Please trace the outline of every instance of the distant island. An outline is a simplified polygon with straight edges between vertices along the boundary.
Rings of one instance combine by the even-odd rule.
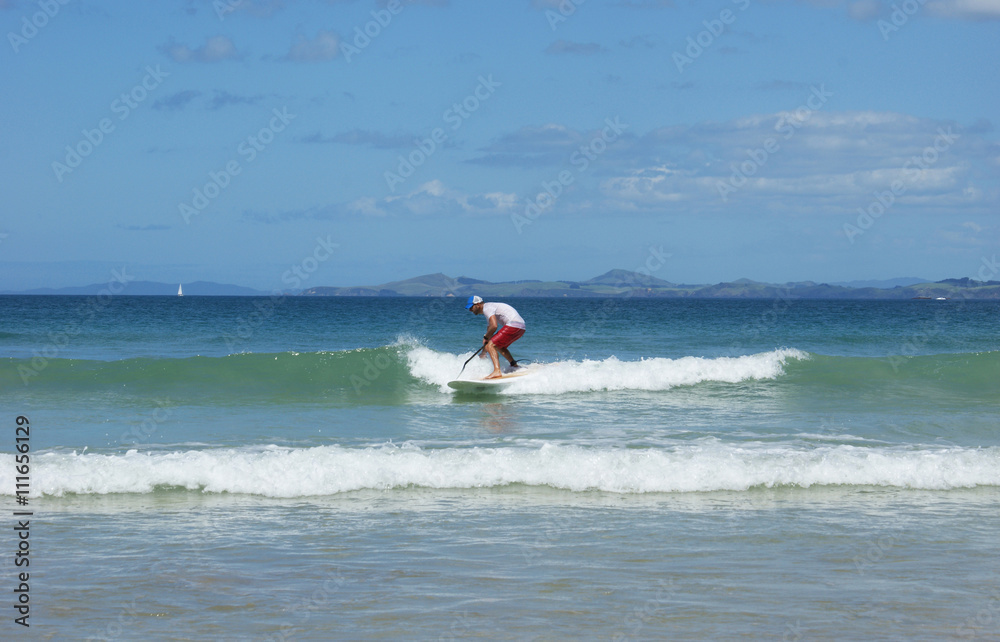
[[[866,282],[863,287],[840,284],[817,283],[808,281],[779,284],[762,283],[746,279],[709,285],[694,285],[676,284],[651,276],[624,270],[616,269],[586,281],[543,281],[527,280],[496,283],[464,277],[453,278],[439,273],[373,286],[339,287],[314,287],[302,291],[302,296],[357,296],[466,297],[475,293],[485,298],[536,297],[597,297],[772,299],[776,298],[817,299],[1000,299],[1000,281],[981,282],[966,278],[927,282],[917,279],[898,279],[878,284],[886,287],[877,287]]]
[[[808,281],[779,284],[764,283],[746,279],[707,285],[676,284],[651,276],[625,270],[616,269],[586,281],[556,281],[522,280],[496,283],[462,276],[455,278],[439,273],[370,286],[334,287],[315,287],[300,291],[283,292],[282,296],[381,297],[465,297],[474,294],[489,298],[544,297],[591,298],[631,298],[808,299],[1000,299],[1000,281],[978,281],[966,278],[930,282],[914,278],[827,284]],[[275,293],[238,286],[199,281],[183,284],[184,296],[273,296]],[[131,280],[121,291],[121,295],[176,296],[178,284]],[[86,286],[1,293],[27,295],[97,295],[107,290],[107,283]]]

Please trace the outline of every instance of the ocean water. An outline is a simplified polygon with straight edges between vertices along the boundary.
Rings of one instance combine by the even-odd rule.
[[[800,301],[513,299],[529,330],[510,350],[537,371],[495,394],[461,395],[446,387],[479,345],[485,322],[453,299],[378,298],[50,297],[0,296],[0,406],[7,429],[0,455],[0,490],[9,530],[18,524],[12,512],[30,510],[30,567],[15,567],[17,541],[9,535],[0,542],[5,600],[0,636],[30,639],[690,639],[1000,639],[1000,301]],[[28,505],[16,504],[15,426],[20,415],[31,421]],[[16,572],[30,570],[30,629],[15,624]],[[491,370],[487,361],[473,358],[462,377],[481,377]]]

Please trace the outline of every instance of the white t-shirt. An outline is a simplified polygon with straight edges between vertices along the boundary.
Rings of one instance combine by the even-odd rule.
[[[525,322],[513,307],[503,303],[487,302],[483,304],[483,312],[487,319],[495,315],[498,322],[498,328],[502,326],[509,325],[514,328],[525,329]]]

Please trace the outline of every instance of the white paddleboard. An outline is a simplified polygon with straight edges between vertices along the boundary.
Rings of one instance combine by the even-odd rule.
[[[518,379],[531,374],[534,368],[531,369],[522,367],[512,372],[505,374],[498,378],[491,379],[455,380],[448,382],[448,386],[460,392],[473,392],[477,393],[490,392],[497,392],[504,388],[514,381]]]

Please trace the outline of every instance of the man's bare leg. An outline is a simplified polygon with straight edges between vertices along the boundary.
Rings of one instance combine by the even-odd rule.
[[[491,341],[487,341],[485,347],[494,365],[494,371],[484,379],[490,379],[502,377],[502,372],[499,365],[499,360],[496,346]]]

